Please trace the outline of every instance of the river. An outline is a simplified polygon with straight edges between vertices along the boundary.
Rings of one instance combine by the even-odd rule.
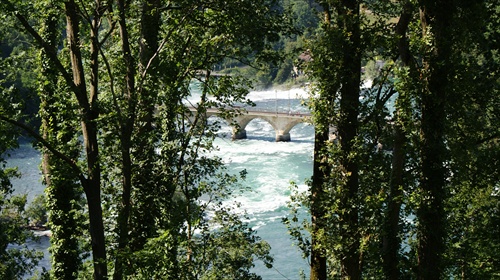
[[[311,125],[299,124],[290,131],[291,142],[275,142],[275,133],[271,125],[261,119],[255,119],[246,127],[248,139],[230,141],[230,127],[221,127],[221,137],[215,140],[219,150],[214,153],[222,158],[227,164],[230,172],[238,172],[246,168],[247,178],[242,183],[252,190],[243,194],[237,199],[248,214],[250,224],[257,232],[260,237],[271,245],[271,253],[274,258],[273,268],[268,269],[258,262],[253,270],[265,280],[286,279],[300,279],[300,270],[308,276],[309,266],[306,260],[302,259],[298,247],[294,245],[280,219],[289,213],[286,204],[290,195],[290,181],[298,183],[300,190],[307,190],[304,181],[312,176],[312,161],[314,130]],[[39,170],[40,154],[26,143],[13,152],[11,157],[8,161],[10,166],[18,166],[23,177],[13,180],[14,187],[17,193],[27,193],[29,201],[36,195],[43,192],[43,187],[40,180],[41,175]],[[251,92],[249,98],[255,102],[259,108],[289,112],[305,112],[301,105],[300,98],[305,96],[305,91],[301,89],[282,91]],[[40,266],[48,268],[50,264],[47,249],[49,243],[48,238],[43,237],[40,243],[29,245],[45,251],[45,257]]]

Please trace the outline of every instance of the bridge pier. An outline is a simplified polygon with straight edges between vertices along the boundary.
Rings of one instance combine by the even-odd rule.
[[[234,140],[247,138],[247,134],[245,128],[251,120],[259,118],[266,121],[276,130],[276,136],[275,138],[276,142],[291,142],[290,131],[296,124],[306,122],[307,118],[311,114],[307,114],[299,113],[301,114],[284,113],[260,111],[243,111],[242,114],[237,115],[225,120],[233,127],[232,134],[232,139]],[[206,117],[213,116],[217,116],[221,113],[220,109],[214,108],[208,108],[205,113]],[[191,117],[197,113],[197,108],[189,107],[189,110],[192,112]]]
[[[290,133],[288,133],[278,132],[280,131],[276,132],[276,142],[287,142],[291,141]]]
[[[232,136],[232,140],[245,139],[247,138],[246,131],[245,129],[241,129],[233,128]]]

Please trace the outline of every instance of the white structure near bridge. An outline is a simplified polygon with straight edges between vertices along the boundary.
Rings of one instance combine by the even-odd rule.
[[[267,121],[274,129],[276,133],[276,142],[287,141],[291,141],[290,131],[296,124],[308,122],[311,114],[305,113],[287,113],[264,111],[243,110],[240,115],[233,116],[230,120],[226,119],[229,124],[233,126],[232,139],[234,140],[247,138],[245,127],[254,119],[261,119]],[[211,116],[220,116],[220,111],[217,109],[207,109],[206,114],[207,118]],[[196,112],[196,108],[190,108],[191,112]]]

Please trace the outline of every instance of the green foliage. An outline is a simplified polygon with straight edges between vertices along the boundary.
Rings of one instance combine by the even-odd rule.
[[[257,278],[248,271],[253,265],[253,256],[270,263],[268,244],[258,239],[236,215],[218,207],[220,222],[207,217],[213,204],[219,205],[231,195],[237,176],[227,174],[221,160],[210,155],[218,125],[208,125],[204,113],[207,109],[218,108],[226,115],[238,114],[237,106],[249,102],[245,100],[250,83],[239,76],[213,77],[210,70],[228,58],[257,65],[266,59],[275,64],[276,55],[270,44],[289,31],[276,1],[210,1],[143,1],[99,3],[45,1],[28,4],[2,1],[3,16],[9,14],[20,22],[24,32],[29,33],[40,53],[28,63],[37,77],[37,90],[41,101],[39,113],[42,120],[40,138],[44,155],[42,164],[52,238],[52,278],[71,279],[87,268],[81,265],[84,249],[78,237],[85,234],[84,225],[88,222],[94,260],[94,278],[106,278],[108,266],[116,278],[149,277],[150,273],[164,276],[166,272],[190,279],[209,273],[196,271],[201,266],[216,267],[210,273],[216,276],[229,269],[234,277]],[[225,260],[231,260],[230,265],[199,257],[199,250],[216,252],[225,244],[232,253]],[[168,253],[154,272],[148,271],[150,260],[166,253],[155,250],[158,243],[168,247]],[[192,104],[198,112],[193,115],[187,105],[195,89],[191,86],[196,79],[199,83],[200,102]],[[202,229],[210,242],[201,246],[198,233]],[[60,31],[68,18],[64,39]],[[80,202],[83,193],[88,207],[84,208]],[[218,231],[216,225],[223,225],[224,230]],[[222,224],[229,218],[230,224]],[[229,243],[232,239],[239,244]]]
[[[241,221],[241,217],[237,215],[231,214],[225,209],[220,209],[215,212],[214,222],[201,233],[200,240],[194,240],[201,245],[193,257],[200,259],[199,279],[263,279],[259,276],[249,271],[255,264],[256,260],[263,261],[266,267],[271,268],[273,260],[269,255],[270,247],[268,243],[255,236],[255,231],[251,229]]]
[[[22,277],[27,273],[34,270],[37,265],[39,260],[43,257],[43,253],[35,250],[27,248],[26,241],[34,238],[33,234],[26,229],[27,221],[24,211],[24,207],[26,202],[26,196],[7,196],[3,190],[0,194],[0,250],[0,276],[3,279],[18,279]]]
[[[470,5],[468,10],[461,13],[459,17],[470,23],[461,27],[462,33],[457,34],[463,43],[457,46],[456,63],[457,82],[454,88],[454,99],[449,102],[450,110],[450,122],[454,123],[448,128],[450,152],[450,169],[453,175],[450,179],[451,195],[446,207],[450,214],[446,258],[448,265],[448,274],[454,277],[469,277],[492,278],[498,277],[499,273],[493,260],[498,259],[498,225],[498,190],[499,175],[498,170],[498,150],[499,112],[495,108],[499,104],[498,93],[498,48],[491,45],[488,37],[499,32],[496,28],[492,28],[488,23],[498,17],[499,9],[491,9],[490,3],[483,5]],[[472,33],[467,31],[476,29],[476,25],[486,24],[486,33]]]
[[[444,31],[433,30],[422,37],[422,26],[418,16],[418,9],[413,1],[363,1],[361,21],[363,58],[365,66],[365,79],[373,80],[373,87],[362,90],[357,136],[348,158],[361,164],[359,172],[359,188],[355,197],[344,205],[348,177],[352,175],[342,168],[343,144],[338,131],[334,141],[316,149],[325,181],[321,192],[296,194],[292,198],[291,216],[285,219],[291,234],[308,258],[310,250],[322,251],[328,260],[332,279],[342,274],[342,256],[351,245],[359,242],[362,255],[362,278],[410,279],[417,278],[418,259],[422,248],[423,224],[433,221],[415,215],[433,200],[422,190],[426,181],[423,163],[431,157],[443,159],[439,166],[446,170],[444,191],[433,195],[436,205],[446,205],[446,217],[439,226],[446,240],[438,257],[445,261],[443,278],[496,278],[498,274],[491,261],[497,259],[498,227],[493,225],[498,215],[498,109],[498,46],[493,42],[498,30],[490,23],[498,21],[498,8],[493,8],[491,1],[481,2],[457,1],[452,25]],[[315,33],[310,48],[313,59],[307,66],[314,85],[313,98],[309,103],[314,116],[316,131],[327,131],[330,126],[337,126],[342,121],[341,92],[345,85],[343,75],[357,75],[357,70],[344,73],[342,53],[349,49],[334,46],[342,43],[342,25],[335,26],[339,16],[333,8],[328,15],[333,20]],[[442,134],[442,150],[433,154],[427,154],[432,146],[423,131],[437,123],[439,119],[423,122],[423,114],[429,114],[428,98],[441,92],[429,92],[429,75],[444,64],[447,66],[437,84],[449,81],[445,106],[437,113],[446,112],[441,129],[435,129],[429,133]],[[300,207],[308,207],[314,214],[323,213],[312,205],[319,200],[325,219],[316,231],[313,224],[299,220]],[[390,231],[394,243],[396,277],[387,268],[385,256]],[[355,211],[359,224],[357,233],[344,230],[345,217]],[[448,57],[445,62],[436,63],[437,46],[443,47],[452,46],[441,57]],[[319,244],[312,248],[303,230],[310,230]],[[431,226],[426,235],[440,229]],[[333,1],[320,1],[325,8]],[[383,61],[384,67],[376,66],[375,61]]]
[[[278,84],[282,84],[286,82],[292,75],[293,69],[293,64],[291,60],[289,59],[288,59],[282,64],[277,73],[276,76],[275,80]]]
[[[49,223],[52,230],[53,278],[89,278],[92,264],[80,264],[89,246],[77,237],[87,235],[86,228],[102,230],[106,240],[98,244],[103,261],[116,278],[209,279],[260,279],[250,271],[257,259],[270,268],[269,245],[242,221],[245,217],[229,204],[238,191],[240,175],[228,174],[221,159],[211,156],[219,123],[206,121],[206,110],[217,108],[227,117],[239,113],[237,106],[252,103],[244,99],[252,83],[262,88],[289,82],[296,70],[304,70],[313,83],[313,98],[309,101],[320,145],[315,156],[322,178],[310,182],[311,190],[321,185],[319,193],[294,193],[290,203],[291,215],[284,220],[306,259],[314,249],[326,258],[331,279],[345,274],[346,265],[362,268],[362,278],[387,278],[387,244],[392,230],[398,278],[416,278],[417,259],[427,220],[422,220],[426,200],[443,206],[444,255],[443,276],[493,278],[498,276],[498,206],[499,156],[498,31],[499,11],[495,1],[456,1],[447,31],[423,27],[415,1],[362,1],[359,17],[343,13],[340,1],[134,1],[121,5],[121,1],[100,4],[68,1],[0,1],[1,16],[5,23],[0,29],[2,58],[0,109],[0,155],[6,153],[18,140],[13,127],[36,107],[41,120],[41,137]],[[5,246],[27,238],[18,225],[25,222],[24,198],[12,198],[9,180],[16,172],[5,168],[3,158],[0,176],[2,216],[2,273],[18,274],[31,267],[29,251],[11,251]],[[423,191],[428,177],[423,165],[430,157],[437,160],[444,192],[432,197]],[[79,43],[71,48],[61,35],[71,3],[76,5],[80,21],[76,30]],[[365,67],[365,79],[373,80],[373,87],[358,91],[360,59]],[[446,93],[445,103],[440,110],[429,110],[428,98]],[[43,203],[37,202],[27,211],[43,221]],[[320,228],[305,219],[303,206],[320,218]],[[20,101],[32,99],[28,89],[37,89],[41,104],[30,105]],[[425,119],[427,113],[437,113],[438,129],[431,130],[434,121]],[[327,141],[331,126],[336,127],[334,140]],[[442,56],[436,58],[437,47],[448,48]],[[17,29],[22,16],[30,26]],[[98,222],[88,222],[87,214],[97,215]],[[297,59],[306,49],[311,59]],[[443,79],[433,81],[436,68]],[[440,151],[428,154],[435,143]],[[290,83],[304,82],[305,75]],[[437,135],[436,139],[428,138],[428,131]],[[431,92],[444,83],[443,91]],[[356,55],[354,63],[345,63]]]
[[[0,191],[0,277],[3,279],[18,279],[33,270],[38,265],[38,261],[43,257],[43,253],[39,252],[34,249],[27,249],[26,241],[34,238],[33,234],[26,229],[27,223],[26,215],[24,209],[26,202],[26,195],[15,196],[11,196],[12,188],[8,180],[16,175],[16,171],[12,169],[5,169],[5,162],[2,157],[1,163],[0,174],[2,178],[2,183]],[[2,150],[6,147],[1,146]]]
[[[300,192],[295,182],[291,182],[291,187],[290,185],[291,193],[290,200],[287,204],[287,206],[290,210],[288,216],[284,217],[282,221],[286,226],[291,237],[296,243],[296,245],[300,250],[304,259],[309,258],[311,250],[311,243],[309,233],[311,229],[311,223],[308,218],[304,217],[304,215],[302,207],[310,207],[310,201],[308,196],[306,192]]]
[[[41,227],[45,226],[47,222],[47,215],[46,200],[45,195],[41,194],[41,195],[36,196],[33,200],[28,206],[26,210],[26,214],[29,220],[29,224],[32,226]]]
[[[319,18],[317,15],[321,9],[319,4],[314,1],[306,0],[287,0],[271,5],[274,11],[279,11],[283,12],[284,16],[276,26],[286,27],[280,34],[279,41],[269,43],[275,52],[269,52],[262,58],[251,55],[242,61],[232,58],[228,58],[217,64],[215,70],[223,73],[236,74],[241,74],[246,78],[252,80],[256,89],[265,89],[274,86],[301,86],[307,82],[307,78],[301,73],[295,73],[294,67],[299,67],[302,62],[299,57],[307,48],[307,42],[319,26]],[[247,68],[247,63],[242,62],[250,62],[251,68]]]
[[[18,131],[11,125],[4,122],[0,122],[0,278],[5,279],[18,279],[34,269],[42,256],[35,250],[27,248],[26,241],[35,237],[26,229],[26,218],[24,209],[26,202],[26,195],[12,196],[13,191],[10,179],[20,176],[16,168],[7,168],[6,163],[10,150],[16,148],[19,135]],[[0,116],[13,115],[18,115],[19,111],[17,100],[12,93],[12,88],[4,89],[4,76],[0,74]],[[5,61],[0,59],[0,64],[4,65]]]
[[[270,246],[264,241],[255,236],[255,232],[242,223],[239,215],[231,214],[225,209],[219,209],[214,216],[200,222],[196,227],[197,232],[190,240],[180,241],[177,233],[161,232],[159,236],[149,240],[144,249],[134,254],[136,261],[134,268],[136,273],[133,279],[155,278],[170,279],[262,279],[248,270],[255,265],[257,259],[263,261],[267,267],[271,267],[272,259],[269,255]]]
[[[145,245],[143,250],[134,253],[133,257],[136,261],[134,265],[136,272],[134,276],[130,279],[152,279],[156,278],[167,279],[179,279],[180,270],[176,256],[178,248],[177,242],[170,232],[164,231],[166,232],[159,232],[157,237],[149,239]]]

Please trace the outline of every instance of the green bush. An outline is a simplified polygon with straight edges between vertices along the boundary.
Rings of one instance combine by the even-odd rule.
[[[39,194],[41,195],[36,196],[32,202],[29,205],[26,210],[26,215],[29,220],[30,227],[31,226],[35,226],[39,227],[47,225],[46,224],[48,219],[47,215],[47,211],[45,199],[45,195],[43,194]]]

